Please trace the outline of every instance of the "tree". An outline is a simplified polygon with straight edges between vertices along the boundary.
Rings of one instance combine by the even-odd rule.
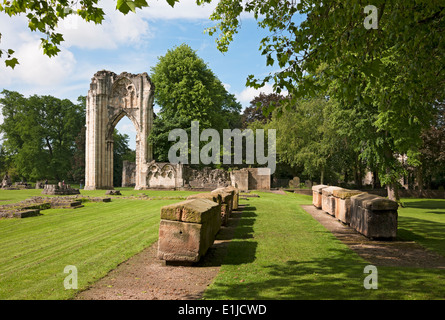
[[[272,113],[269,112],[269,110],[274,108],[279,102],[285,99],[285,97],[281,95],[275,93],[267,94],[261,93],[250,101],[250,106],[245,108],[242,117],[243,128],[247,128],[249,124],[256,121],[260,121],[261,123],[265,123],[272,119]]]
[[[334,120],[335,102],[322,97],[311,99],[301,99],[290,108],[279,107],[282,114],[276,108],[272,114],[272,119],[264,126],[269,129],[277,129],[277,157],[283,162],[294,168],[300,167],[304,170],[300,174],[307,175],[312,180],[317,180],[321,183],[338,183],[342,176],[345,182],[355,173],[357,154],[354,150],[354,146],[348,138],[341,135]],[[360,176],[354,175],[356,182],[360,180]]]
[[[126,134],[121,134],[115,129],[113,133],[114,146],[113,151],[113,161],[114,163],[113,168],[114,172],[113,177],[113,186],[122,186],[122,181],[123,161],[126,160],[134,162],[135,160],[135,151],[130,149],[128,144],[129,142],[129,136]]]
[[[20,178],[33,180],[49,178],[58,180],[67,179],[72,163],[72,158],[75,151],[75,146],[74,142],[85,122],[85,109],[83,103],[75,104],[66,99],[62,100],[51,96],[40,96],[34,95],[28,98],[16,92],[3,90],[0,102],[4,120],[0,127],[0,131],[3,135],[3,147],[11,159],[11,165],[10,169],[15,171]]]
[[[211,35],[219,31],[218,48],[225,52],[240,27],[241,12],[253,13],[260,27],[269,31],[269,35],[262,39],[260,47],[268,65],[278,67],[279,71],[259,79],[250,75],[246,84],[258,88],[271,81],[277,94],[286,89],[294,99],[323,94],[334,98],[342,109],[349,111],[356,128],[365,139],[366,153],[378,167],[382,182],[387,185],[390,197],[397,199],[397,181],[401,173],[397,158],[401,154],[416,154],[420,143],[420,133],[428,124],[434,113],[434,102],[444,100],[445,68],[445,42],[442,37],[445,24],[445,7],[438,1],[374,1],[372,7],[351,0],[322,2],[313,0],[303,1],[263,1],[255,0],[247,1],[244,6],[237,0],[225,0],[219,2],[211,18],[219,23],[208,30]],[[373,123],[362,122],[360,118],[354,117],[354,113],[369,114]],[[300,24],[299,15],[304,19]]]
[[[168,133],[176,127],[190,131],[191,121],[199,121],[200,131],[210,127],[221,133],[223,129],[229,129],[240,124],[240,116],[241,104],[235,100],[234,95],[228,93],[221,82],[198,55],[187,45],[183,44],[168,51],[152,69],[151,78],[155,86],[155,102],[161,109],[154,122],[154,128],[150,135],[150,139],[154,146],[155,159],[166,162],[169,148],[174,142],[168,142]]]
[[[425,184],[431,187],[433,183],[437,186],[445,187],[445,103],[437,104],[438,113],[432,122],[431,126],[423,131],[421,136],[422,140],[422,144],[419,150],[419,165],[415,168],[418,187],[422,190]]]

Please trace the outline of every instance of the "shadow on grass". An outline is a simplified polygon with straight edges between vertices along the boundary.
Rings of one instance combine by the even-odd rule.
[[[434,250],[445,257],[445,224],[443,223],[410,217],[403,216],[399,216],[398,225],[398,238],[409,241],[415,241],[430,249]]]
[[[332,249],[330,258],[316,259],[308,261],[298,261],[292,260],[281,263],[269,264],[260,269],[252,280],[246,280],[241,283],[237,280],[226,279],[223,281],[219,281],[206,291],[205,299],[215,299],[223,297],[228,299],[283,300],[324,300],[337,299],[341,300],[374,299],[393,299],[397,300],[418,298],[435,299],[442,299],[445,295],[445,288],[443,284],[444,270],[432,269],[400,268],[378,267],[377,276],[378,290],[369,290],[364,287],[365,280],[369,273],[363,272],[367,262],[360,263],[356,260],[351,260],[342,256],[343,250]]]
[[[195,266],[220,266],[223,264],[233,265],[253,262],[255,258],[257,243],[248,239],[253,238],[253,227],[257,215],[255,212],[256,208],[248,205],[240,206],[240,210],[233,211],[229,219],[227,226],[222,227],[216,236],[215,243],[208,250],[206,254]],[[226,255],[229,249],[235,252],[240,252],[233,257]]]
[[[257,247],[257,242],[251,240],[253,236],[253,228],[257,214],[253,207],[246,206],[242,215],[239,219],[237,228],[222,264],[237,266],[230,268],[215,281],[205,292],[205,299],[232,299],[241,300],[250,299],[259,300],[263,299],[286,300],[328,300],[335,299],[344,300],[391,299],[395,300],[414,299],[443,299],[445,295],[445,271],[440,269],[427,269],[404,267],[378,267],[378,290],[365,289],[364,284],[365,280],[369,273],[365,273],[364,269],[369,263],[350,254],[349,248],[332,248],[321,258],[305,259],[303,256],[301,261],[291,257],[288,261],[256,261]],[[439,247],[444,244],[445,236],[445,224],[407,217],[400,217],[401,235],[406,240],[414,240],[419,242],[432,241]]]
[[[437,199],[424,199],[426,200],[412,201],[402,201],[405,208],[427,209],[433,209],[444,210],[444,211],[437,211],[437,213],[444,214],[445,214],[445,205],[445,200]]]

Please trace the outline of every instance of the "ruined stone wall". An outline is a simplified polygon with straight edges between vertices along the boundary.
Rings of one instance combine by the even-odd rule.
[[[184,186],[183,185],[182,170],[182,165],[173,165],[169,163],[159,163],[152,161],[148,166],[147,173],[146,184],[148,188],[163,188],[172,189]]]
[[[213,189],[231,186],[235,187],[241,190],[271,190],[271,177],[269,168],[245,168],[230,172],[223,169],[214,169],[209,167],[205,167],[201,169],[194,169],[189,166],[180,164],[176,165],[165,162],[163,163],[152,161],[142,170],[146,171],[146,184],[147,188],[164,188],[171,189],[180,188],[203,189]],[[136,177],[136,164],[125,160],[123,166],[122,187],[131,187],[135,186],[134,177]]]
[[[236,170],[232,171],[231,176],[231,182],[233,186],[241,190],[270,190],[271,186],[271,177],[269,168],[242,168],[244,169]]]
[[[122,187],[135,187],[136,183],[136,164],[137,163],[126,160],[124,161],[123,161],[122,182]]]
[[[230,173],[221,169],[213,169],[208,167],[198,170],[185,165],[175,165],[165,162],[162,163],[153,161],[147,165],[147,179],[146,184],[148,188],[165,188],[170,189],[179,188],[212,189],[229,186],[231,186]],[[134,178],[136,175],[136,164],[125,160],[123,164],[122,183],[122,187],[135,187]]]
[[[184,166],[184,183],[186,187],[204,189],[212,189],[229,186],[231,184],[230,177],[230,173],[222,169],[213,169],[205,166],[202,170],[193,169],[187,166]]]

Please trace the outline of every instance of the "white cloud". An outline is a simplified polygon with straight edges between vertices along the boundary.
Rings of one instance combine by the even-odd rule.
[[[265,84],[265,86],[259,89],[255,89],[250,87],[245,88],[241,93],[235,94],[235,95],[239,102],[243,104],[247,104],[257,96],[261,93],[267,94],[274,93],[273,88],[271,84]]]
[[[73,46],[81,48],[92,49],[115,49],[122,44],[138,44],[140,41],[153,37],[148,24],[141,15],[129,13],[125,15],[115,9],[115,2],[110,1],[102,2],[98,4],[104,8],[105,16],[103,23],[97,25],[92,22],[86,22],[81,17],[74,15],[60,22],[58,31],[64,35],[64,46],[69,47]]]
[[[13,47],[15,50],[14,56],[19,60],[19,64],[13,69],[5,66],[4,63],[0,64],[0,72],[2,75],[0,78],[0,86],[5,87],[16,84],[21,86],[31,84],[33,85],[33,93],[37,93],[39,88],[45,88],[57,86],[63,83],[67,80],[68,75],[72,73],[76,64],[76,60],[73,54],[68,50],[62,50],[57,56],[50,58],[44,55],[40,45],[40,38],[33,34],[22,32],[17,34],[17,37],[20,41]]]
[[[227,91],[229,91],[231,87],[231,85],[226,83],[222,83],[222,84]]]

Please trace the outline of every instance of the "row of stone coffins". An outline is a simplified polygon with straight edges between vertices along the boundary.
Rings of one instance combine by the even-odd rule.
[[[222,226],[226,226],[232,211],[238,209],[239,197],[239,190],[233,187],[217,188],[210,192],[191,195],[184,201],[170,205],[165,206],[161,208],[161,219],[159,229],[158,254],[158,258],[167,262],[180,263],[193,263],[198,262],[201,258],[213,244],[217,234]]]
[[[313,198],[313,205],[338,219],[343,223],[348,225],[360,233],[369,238],[376,239],[395,239],[397,234],[398,206],[397,202],[388,199],[380,196],[357,190],[350,190],[335,186],[320,185],[312,186]]]

